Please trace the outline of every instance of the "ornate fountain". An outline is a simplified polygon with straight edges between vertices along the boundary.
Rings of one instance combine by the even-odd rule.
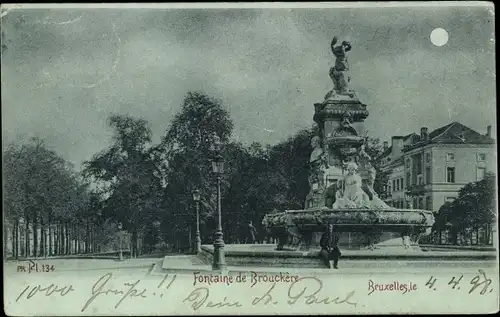
[[[372,164],[372,158],[365,152],[366,138],[364,127],[364,121],[369,115],[366,105],[360,102],[354,90],[349,88],[350,78],[348,74],[349,68],[347,53],[353,48],[349,42],[343,41],[339,46],[335,36],[331,44],[332,51],[336,59],[335,64],[330,70],[330,76],[334,84],[333,89],[326,94],[323,102],[315,104],[314,120],[319,128],[319,133],[310,140],[313,148],[310,158],[310,191],[306,198],[304,210],[288,210],[284,212],[268,214],[263,218],[263,225],[278,241],[277,250],[307,250],[318,246],[319,238],[328,224],[332,224],[334,232],[339,235],[340,247],[345,249],[390,250],[389,249],[419,251],[418,242],[421,237],[429,234],[434,221],[431,211],[412,209],[398,209],[389,206],[380,199],[373,188],[376,172]]]

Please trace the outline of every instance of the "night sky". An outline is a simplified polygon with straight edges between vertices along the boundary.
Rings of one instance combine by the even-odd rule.
[[[421,126],[427,126],[430,131],[456,120],[483,134],[489,124],[496,134],[495,112],[494,13],[490,7],[462,7],[400,8],[252,9],[169,10],[162,9],[18,9],[2,14],[3,42],[8,46],[2,55],[2,118],[4,143],[36,136],[46,139],[47,144],[78,167],[81,163],[109,145],[112,134],[105,121],[110,112],[145,117],[152,125],[155,143],[161,138],[188,91],[202,91],[221,100],[235,122],[234,139],[247,143],[255,141],[274,144],[285,139],[301,129],[312,127],[313,104],[321,101],[333,85],[327,73],[335,61],[329,46],[333,36],[350,40],[354,48],[349,53],[351,85],[370,112],[366,125],[370,135],[387,141],[393,136],[419,131]],[[429,36],[436,27],[448,31],[449,39],[444,46],[435,46]]]

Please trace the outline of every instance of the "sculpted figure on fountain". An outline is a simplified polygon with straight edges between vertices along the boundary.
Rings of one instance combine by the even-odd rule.
[[[327,165],[326,155],[321,145],[321,141],[318,136],[314,136],[311,140],[311,145],[313,149],[312,154],[311,152],[309,163],[310,167],[310,171],[309,182],[312,190],[314,184],[317,184],[318,188],[324,188],[324,170]]]
[[[333,206],[333,209],[350,208],[369,208],[370,204],[369,198],[367,194],[363,191],[362,186],[362,180],[357,172],[358,168],[357,164],[353,162],[348,162],[346,165],[347,172],[345,177],[337,183],[337,187],[336,200]]]

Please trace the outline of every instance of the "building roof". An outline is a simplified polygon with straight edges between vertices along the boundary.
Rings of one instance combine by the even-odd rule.
[[[379,157],[381,158],[386,156],[390,154],[391,154],[392,150],[392,146],[389,146],[388,148],[383,151]]]
[[[446,141],[447,142],[457,143],[478,144],[494,144],[494,139],[489,136],[481,134],[457,122],[454,122],[446,127],[448,128],[446,130],[432,138],[433,141],[438,142]]]
[[[379,158],[383,158],[391,154],[392,152],[392,146],[390,146],[385,150],[383,151],[379,157]],[[403,136],[393,136],[392,139],[403,139],[403,142],[410,138],[413,135],[417,135],[414,133],[410,133],[410,134]]]
[[[429,134],[429,138],[432,139],[440,135],[457,122],[453,122],[449,124],[439,128],[435,130],[430,133]]]
[[[430,143],[443,144],[493,144],[495,143],[494,139],[489,136],[481,134],[458,122],[453,122],[429,133],[428,139],[422,140],[419,135],[413,143],[402,150],[405,151],[423,146]]]

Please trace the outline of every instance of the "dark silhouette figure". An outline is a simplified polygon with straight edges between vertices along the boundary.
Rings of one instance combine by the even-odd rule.
[[[340,250],[338,246],[339,240],[338,235],[334,234],[333,229],[333,225],[329,224],[326,231],[323,234],[320,240],[320,245],[322,249],[322,253],[325,259],[325,262],[328,267],[331,268],[331,264],[330,261],[333,260],[333,268],[338,270],[338,262],[341,255]]]
[[[247,239],[247,243],[254,244],[256,243],[256,235],[257,231],[255,227],[253,225],[251,220],[248,225]]]

